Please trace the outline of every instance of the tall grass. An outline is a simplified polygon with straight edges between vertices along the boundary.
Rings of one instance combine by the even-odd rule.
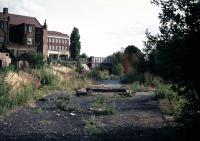
[[[53,86],[57,84],[58,82],[58,78],[55,73],[54,73],[52,69],[48,68],[40,68],[42,69],[37,69],[35,70],[35,74],[40,80],[42,86]]]
[[[45,69],[40,69],[32,70],[32,74],[40,79],[41,86],[39,89],[35,87],[35,83],[33,79],[29,84],[21,85],[18,89],[13,91],[12,88],[12,87],[9,83],[5,81],[5,77],[6,77],[8,71],[6,71],[0,72],[1,79],[0,82],[0,114],[6,113],[7,112],[17,107],[17,106],[21,106],[26,104],[30,101],[38,99],[42,97],[46,94],[47,94],[50,87],[57,84],[58,80],[57,76],[51,70],[47,68],[43,68]],[[13,71],[9,69],[7,69],[10,71]]]

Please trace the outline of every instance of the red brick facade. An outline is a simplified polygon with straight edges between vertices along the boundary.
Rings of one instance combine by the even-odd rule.
[[[48,56],[50,56],[54,58],[52,59],[67,60],[65,59],[69,58],[69,36],[66,34],[64,34],[60,32],[52,31],[48,31]]]

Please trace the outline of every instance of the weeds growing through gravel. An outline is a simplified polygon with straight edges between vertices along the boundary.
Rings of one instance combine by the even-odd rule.
[[[56,102],[56,104],[57,108],[63,111],[71,111],[69,112],[74,111],[79,111],[80,110],[80,106],[76,103],[73,101],[72,100],[70,96],[61,96],[63,97],[59,97]]]
[[[98,135],[102,133],[103,131],[104,130],[100,127],[100,123],[98,123],[95,117],[96,116],[92,116],[90,117],[86,120],[84,121],[85,123],[85,128],[87,132],[91,135]]]
[[[96,97],[95,97],[91,103],[90,108],[93,113],[100,114],[104,114],[108,115],[116,113],[117,111],[115,100],[111,99],[106,98],[108,97],[102,96],[98,96]]]

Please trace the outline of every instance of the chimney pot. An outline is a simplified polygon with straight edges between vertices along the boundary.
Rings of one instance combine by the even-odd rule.
[[[3,8],[3,14],[8,14],[8,8]]]

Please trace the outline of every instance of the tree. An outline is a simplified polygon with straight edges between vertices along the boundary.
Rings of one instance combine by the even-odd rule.
[[[125,48],[124,53],[124,60],[123,65],[124,63],[124,69],[125,73],[133,72],[134,73],[143,72],[144,64],[144,56],[140,49],[139,50],[136,46],[132,45],[129,45],[129,46]]]
[[[123,74],[123,65],[120,63],[116,64],[112,67],[112,74],[120,76]]]
[[[85,54],[87,53],[83,53],[78,57],[86,59],[89,57]]]
[[[160,76],[166,80],[172,82],[176,88],[182,91],[182,88],[184,88],[183,94],[187,97],[193,110],[197,111],[200,110],[200,82],[199,84],[200,76],[200,70],[197,63],[199,51],[198,53],[197,49],[199,48],[200,40],[200,1],[198,0],[154,0],[153,3],[161,7],[161,13],[159,14],[160,24],[159,31],[160,29],[160,34],[154,36],[149,32],[145,32],[148,40],[145,44],[145,50],[149,66],[151,65],[150,69],[152,73]],[[193,93],[190,96],[191,90]],[[194,92],[196,90],[196,95]]]
[[[78,28],[74,27],[70,37],[70,48],[69,49],[71,58],[74,59],[78,59],[79,55],[80,55],[81,43],[79,40],[80,40],[80,36]]]

